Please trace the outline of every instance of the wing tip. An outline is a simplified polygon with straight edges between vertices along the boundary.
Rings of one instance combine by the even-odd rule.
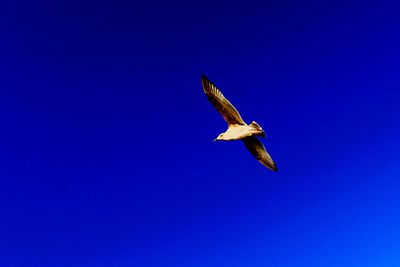
[[[260,161],[260,163],[272,171],[277,172],[278,172],[278,169],[275,163],[273,162],[268,164]]]
[[[206,92],[206,87],[209,82],[208,78],[203,74],[201,74],[201,80],[202,86],[204,91]]]
[[[216,87],[208,78],[205,74],[201,74],[201,81],[203,89],[203,90],[206,94],[207,95],[213,94],[212,91],[216,89]]]
[[[210,82],[210,81],[205,74],[201,74],[201,81],[204,82]]]

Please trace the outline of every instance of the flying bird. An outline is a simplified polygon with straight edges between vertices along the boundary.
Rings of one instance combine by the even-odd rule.
[[[266,150],[264,146],[256,136],[266,137],[265,132],[258,123],[254,121],[249,124],[245,123],[236,109],[224,96],[212,82],[204,75],[202,74],[201,79],[203,89],[208,99],[225,120],[229,128],[223,133],[219,134],[217,138],[213,141],[222,140],[228,141],[235,140],[242,140],[245,146],[256,159],[265,166],[273,171],[277,171],[276,164]]]

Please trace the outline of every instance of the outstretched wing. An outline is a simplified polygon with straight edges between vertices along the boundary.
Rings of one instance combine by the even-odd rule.
[[[255,158],[265,166],[274,171],[278,171],[275,163],[270,156],[266,150],[264,146],[256,137],[252,136],[251,137],[247,137],[243,139],[242,139],[246,147]]]
[[[244,125],[245,123],[238,112],[235,108],[224,96],[211,81],[210,81],[202,74],[201,80],[203,89],[208,98],[211,103],[224,118],[228,125],[237,124]]]

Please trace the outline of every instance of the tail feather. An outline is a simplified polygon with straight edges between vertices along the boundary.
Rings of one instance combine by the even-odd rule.
[[[261,126],[256,122],[254,121],[252,122],[248,125],[258,130],[262,130]]]
[[[261,133],[257,134],[258,135],[264,137],[266,137],[266,135],[263,129],[262,128],[257,122],[254,121],[252,122],[248,125],[256,130],[257,131]]]

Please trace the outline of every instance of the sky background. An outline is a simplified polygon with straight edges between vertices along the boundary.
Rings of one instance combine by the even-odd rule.
[[[352,267],[400,266],[400,74],[400,26],[399,7],[390,2],[346,1],[171,1],[1,1],[0,9],[0,267],[138,266],[149,267],[293,266]],[[201,90],[200,75],[205,73],[238,109],[246,122],[257,121],[267,133],[264,143],[280,170],[275,173],[262,166],[247,152],[241,142],[211,142],[226,126],[222,118],[213,108]]]

